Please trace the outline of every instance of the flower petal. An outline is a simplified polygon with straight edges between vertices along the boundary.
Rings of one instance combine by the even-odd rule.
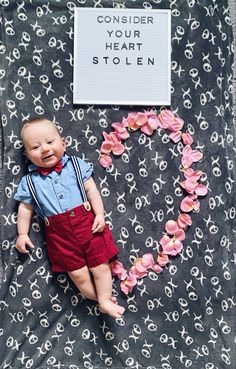
[[[167,109],[164,109],[159,113],[158,118],[160,123],[159,124],[161,128],[167,129],[172,120],[174,120],[175,117],[173,112]]]
[[[170,221],[167,221],[165,225],[165,229],[168,234],[172,235],[179,229],[178,224],[177,222],[173,220],[168,220]]]
[[[146,113],[138,113],[136,118],[136,122],[137,126],[141,127],[142,126],[146,123],[147,123],[148,117]]]
[[[147,267],[142,264],[142,260],[141,258],[137,258],[134,263],[135,272],[138,274],[143,273],[147,273]]]
[[[124,145],[120,143],[115,143],[112,149],[112,150],[115,155],[121,155],[125,150],[125,149]]]
[[[189,226],[193,225],[192,224],[192,221],[190,216],[187,214],[180,214],[178,217],[177,221],[180,228],[185,229]]]
[[[205,196],[207,194],[208,190],[208,189],[205,185],[199,184],[196,189],[195,192],[197,195],[201,196]]]
[[[193,161],[193,162],[197,162],[201,160],[203,157],[203,155],[201,151],[197,150],[192,150],[191,156]]]
[[[103,131],[102,134],[105,140],[109,140],[109,134],[107,132]]]
[[[141,126],[140,130],[147,135],[150,136],[153,134],[153,130],[148,123],[145,123],[145,124]]]
[[[169,236],[165,235],[163,235],[160,241],[160,243],[162,247],[168,244],[170,241],[171,240]]]
[[[148,118],[148,123],[150,127],[154,130],[155,130],[157,129],[159,125],[159,121],[156,116],[152,116]]]
[[[184,181],[183,181],[180,183],[183,189],[184,188],[188,193],[193,194],[194,194],[194,193],[198,185],[198,182],[190,177],[191,178],[188,178]]]
[[[165,246],[163,248],[163,253],[168,255],[175,256],[181,251],[183,247],[182,243],[178,240],[171,240],[171,242]]]
[[[103,153],[107,154],[111,152],[113,144],[111,141],[106,140],[102,142],[101,149],[100,148],[101,153]]]
[[[176,118],[172,120],[171,119],[168,125],[168,129],[173,132],[181,131],[182,127],[183,127],[184,123],[183,119],[179,118]]]
[[[128,139],[130,135],[129,134],[127,130],[124,126],[123,124],[116,122],[112,124],[112,126],[115,130],[115,135],[120,139],[124,140]]]
[[[156,264],[154,266],[153,264],[152,270],[157,273],[161,273],[163,270],[163,269],[160,265]]]
[[[176,131],[178,132],[173,132],[170,134],[169,135],[170,139],[175,143],[179,142],[181,139],[181,135],[182,137],[181,131]]]
[[[193,143],[193,139],[191,135],[188,133],[182,133],[182,140],[184,145],[191,145]]]
[[[179,229],[175,232],[174,236],[175,240],[182,241],[185,239],[185,231],[184,233],[183,229]]]
[[[193,161],[193,160],[191,155],[187,155],[187,154],[183,156],[181,162],[184,168],[188,168],[192,165]]]
[[[181,252],[183,248],[183,246],[182,242],[179,241],[181,240],[175,240],[174,245],[175,249],[177,253],[177,254]]]
[[[191,178],[197,181],[200,179],[203,173],[202,171],[198,170],[195,171],[191,168],[185,168],[187,169],[183,169],[183,171],[185,178]]]
[[[190,145],[186,145],[183,149],[182,151],[182,155],[184,156],[187,155],[191,155],[192,150]]]
[[[163,267],[168,263],[169,263],[169,260],[168,255],[161,253],[159,255],[158,253],[157,261],[159,265]]]
[[[194,206],[194,200],[192,196],[190,195],[191,196],[187,196],[181,201],[180,208],[181,210],[185,212],[191,212],[193,210]]]
[[[197,202],[197,195],[188,195],[190,196],[186,196],[182,201],[180,205],[180,209],[185,212],[189,212],[193,210],[198,211],[200,207],[200,204],[198,200]]]
[[[154,264],[154,259],[152,254],[151,253],[147,253],[143,255],[141,259],[142,265],[147,268],[151,268]]]
[[[125,294],[128,295],[129,292],[132,292],[132,288],[128,287],[124,282],[123,280],[120,284],[121,291]]]
[[[134,276],[130,276],[130,275],[123,281],[122,281],[120,285],[121,287],[122,292],[125,292],[123,293],[128,294],[130,292],[132,292],[133,288],[137,283],[137,278]]]
[[[110,156],[108,155],[101,155],[100,159],[99,161],[101,165],[105,168],[107,168],[112,164],[112,160]]]
[[[115,261],[111,263],[110,262],[110,267],[113,275],[117,276],[120,280],[124,280],[127,276],[128,275],[127,272],[122,263],[117,260]]]

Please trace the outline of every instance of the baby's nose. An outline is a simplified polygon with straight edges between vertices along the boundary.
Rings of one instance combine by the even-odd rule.
[[[43,144],[41,147],[41,150],[44,152],[49,150],[48,145],[47,144]]]

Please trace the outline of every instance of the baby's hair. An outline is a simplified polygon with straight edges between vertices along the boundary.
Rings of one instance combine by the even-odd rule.
[[[44,116],[40,117],[34,117],[29,120],[23,122],[23,125],[21,130],[20,135],[22,142],[24,141],[23,139],[23,135],[25,128],[33,124],[36,124],[41,122],[45,120],[49,121],[56,129],[57,130],[59,135],[61,136],[60,132],[58,128],[55,123],[52,122],[48,117]]]

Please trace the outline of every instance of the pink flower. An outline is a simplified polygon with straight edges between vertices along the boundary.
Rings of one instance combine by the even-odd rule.
[[[129,113],[127,119],[128,125],[130,129],[135,131],[136,130],[138,129],[146,123],[147,123],[148,118],[146,113]]]
[[[118,277],[120,280],[124,280],[127,276],[127,271],[124,267],[122,263],[116,260],[114,262],[110,263],[110,267],[113,275]]]
[[[206,195],[208,191],[207,187],[201,184],[198,184],[198,182],[190,177],[191,178],[187,178],[185,181],[181,182],[181,185],[188,193],[193,194],[195,193],[196,194],[200,196],[202,196]]]
[[[173,237],[169,237],[168,235],[163,235],[163,236],[160,241],[161,246],[164,254],[168,254],[174,256],[178,254],[182,249],[183,247],[182,242],[185,238],[185,232],[181,229],[180,229],[178,224],[176,221],[170,220],[166,222],[165,227],[166,232]]]
[[[152,268],[154,265],[154,259],[152,254],[150,253],[145,253],[141,258],[137,258],[134,263],[133,267],[130,268],[129,275],[137,276],[135,277],[137,278],[142,278],[146,276],[148,271],[148,269]]]
[[[197,199],[197,195],[188,195],[190,196],[186,196],[182,201],[180,205],[180,209],[185,212],[197,211],[196,212],[200,209],[200,204],[198,200]]]
[[[188,133],[182,133],[180,129],[179,131],[174,131],[169,134],[170,139],[174,142],[176,143],[180,141],[182,139],[184,145],[191,145],[193,143],[193,139],[191,135]]]
[[[203,173],[202,171],[198,170],[195,171],[191,168],[185,168],[181,171],[183,171],[185,178],[191,178],[197,181],[200,179]]]
[[[115,130],[114,134],[119,138],[119,139],[124,140],[128,139],[130,135],[129,134],[126,128],[126,121],[123,119],[122,123],[120,123],[116,122],[112,124],[112,126]]]
[[[101,165],[105,168],[107,168],[112,164],[112,160],[110,156],[106,154],[100,154],[100,158],[99,161]]]
[[[190,177],[191,178],[188,178],[184,181],[183,181],[180,183],[182,187],[183,188],[190,194],[194,194],[196,189],[198,186],[198,182]]]
[[[175,116],[173,112],[167,109],[165,109],[161,111],[158,116],[159,122],[159,126],[162,128],[167,129],[171,121],[172,122],[174,120]]]
[[[182,127],[183,127],[184,123],[183,119],[176,117],[175,116],[173,112],[167,109],[163,110],[162,110],[158,116],[159,121],[159,125],[161,128],[168,129],[172,132],[176,132],[181,131]]]
[[[183,246],[180,240],[176,239],[174,238],[176,237],[171,238],[167,235],[165,235],[161,238],[160,243],[162,247],[163,253],[168,255],[175,256],[179,253],[180,253],[183,248]]]
[[[196,150],[192,150],[191,146],[188,145],[183,148],[182,156],[183,154],[182,160],[181,162],[184,168],[189,168],[192,164],[193,162],[197,162],[201,160],[203,156],[203,155],[200,151]]]
[[[169,263],[169,259],[168,255],[164,254],[165,253],[160,253],[159,255],[158,253],[157,261],[160,266],[163,267],[168,263]]]
[[[166,232],[170,235],[173,235],[175,239],[180,240],[178,241],[183,241],[185,238],[185,231],[184,233],[183,229],[180,229],[178,223],[176,221],[170,220],[165,224],[165,228]]]
[[[142,126],[141,126],[140,130],[144,133],[150,136],[151,135],[153,134],[154,130],[156,130],[158,126],[159,121],[158,120],[157,118],[150,117],[146,123]]]
[[[136,120],[136,124],[140,127],[141,127],[147,123],[148,117],[147,113],[139,113],[141,112],[137,113]]]
[[[111,152],[112,152],[116,155],[121,155],[125,150],[125,148],[120,139],[113,133],[108,134],[105,132],[103,132],[103,136],[105,140],[102,144],[100,150],[102,154],[107,154]]]
[[[186,229],[187,227],[192,225],[192,221],[190,216],[187,214],[180,214],[178,217],[177,222],[179,227],[183,229]]]
[[[155,129],[156,130],[157,129],[159,122],[159,121],[156,116],[153,115],[153,113],[148,112],[146,113],[130,113],[128,116],[127,121],[129,126],[131,130],[135,130],[139,129],[144,133],[148,135],[152,135]]]
[[[152,268],[154,264],[154,259],[152,254],[150,253],[146,253],[142,256],[141,261],[143,266],[147,268]]]
[[[137,283],[137,280],[135,276],[131,275],[129,275],[126,279],[121,282],[121,289],[123,293],[128,294],[130,292],[132,292],[133,288]]]
[[[142,278],[146,276],[147,274],[147,267],[146,267],[142,264],[142,260],[141,258],[137,258],[134,263],[134,265],[135,266],[131,267],[130,272],[131,275],[135,275],[137,279],[138,278]]]

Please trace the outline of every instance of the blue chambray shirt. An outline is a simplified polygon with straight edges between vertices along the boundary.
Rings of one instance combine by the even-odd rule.
[[[69,158],[69,156],[65,154],[62,158],[62,163],[63,167],[61,173],[57,173],[54,171],[45,176],[36,171],[37,167],[33,164],[28,167],[36,192],[37,198],[44,213],[44,215],[35,203],[28,187],[26,179],[26,175],[22,177],[17,189],[14,199],[28,204],[33,204],[36,212],[41,218],[62,213],[77,206],[81,205],[83,201],[80,192],[74,168],[72,162]],[[93,172],[93,167],[78,157],[83,182],[90,178]]]

